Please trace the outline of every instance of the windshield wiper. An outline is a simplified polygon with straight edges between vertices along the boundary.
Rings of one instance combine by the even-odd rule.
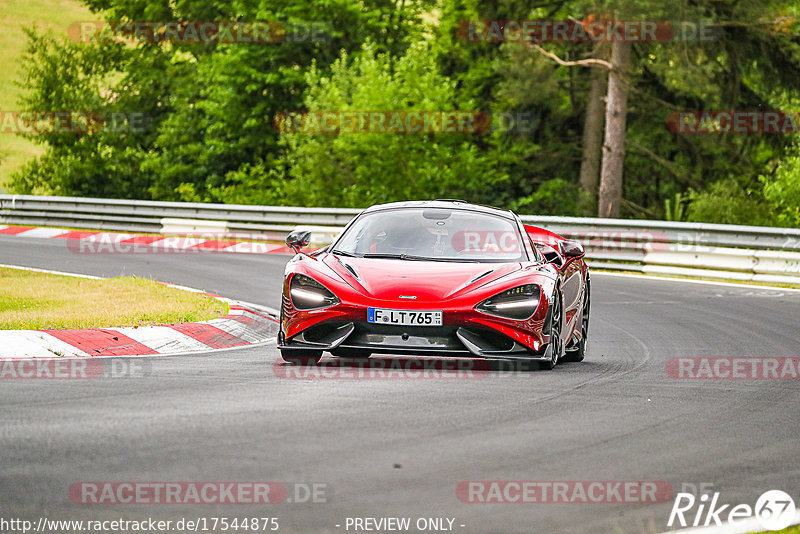
[[[459,263],[464,262],[475,262],[478,260],[457,258],[431,257],[414,255],[404,254],[382,253],[365,253],[363,257],[368,258],[397,259],[415,261],[427,261],[450,262],[455,262]]]
[[[421,256],[405,254],[405,253],[400,254],[390,253],[365,253],[363,257],[368,258],[396,259],[405,260],[421,261],[432,260],[432,258]]]
[[[344,251],[336,250],[332,250],[328,253],[340,255],[348,257],[361,257],[363,256],[353,253]]]
[[[412,257],[405,254],[385,253],[366,253],[362,256],[365,258],[372,258],[393,259],[411,259]]]

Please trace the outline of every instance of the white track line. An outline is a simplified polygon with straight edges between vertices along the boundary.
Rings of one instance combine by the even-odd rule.
[[[53,270],[44,269],[20,266],[3,264],[0,264],[0,268],[5,268],[29,271],[65,276],[88,279],[98,280],[102,280],[104,278],[95,276],[75,273],[71,273]]]
[[[613,276],[664,281],[712,285],[750,289],[756,289],[773,290],[789,292],[800,292],[800,289],[741,283],[725,282],[676,278],[651,275],[606,272],[601,270],[591,270],[591,276],[599,275],[608,276]]]
[[[678,530],[665,531],[660,534],[747,534],[757,532],[765,532],[765,529],[754,515],[734,522],[727,522],[720,526],[715,526],[691,527]],[[800,524],[800,508],[795,511],[795,519],[789,526]]]

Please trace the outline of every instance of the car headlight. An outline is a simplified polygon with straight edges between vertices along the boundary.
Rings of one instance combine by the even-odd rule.
[[[534,284],[528,284],[501,292],[480,303],[476,308],[479,311],[489,314],[506,318],[518,320],[523,320],[531,317],[538,307],[540,296],[540,289],[538,285]]]
[[[327,307],[339,303],[339,299],[329,290],[324,286],[315,280],[307,276],[301,274],[297,274],[292,277],[290,288],[290,292],[292,305],[299,310],[309,310]]]

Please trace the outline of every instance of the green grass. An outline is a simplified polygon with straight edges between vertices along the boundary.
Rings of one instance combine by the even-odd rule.
[[[0,101],[0,111],[15,111],[20,109],[18,100],[23,90],[15,82],[20,81],[21,68],[19,61],[26,47],[26,38],[22,28],[34,26],[41,30],[51,29],[58,35],[67,36],[67,29],[71,23],[98,19],[78,0],[0,0],[0,21],[2,28],[0,35]],[[11,174],[21,168],[26,162],[42,153],[42,147],[13,134],[0,134],[0,193],[6,190]]]
[[[94,328],[128,326],[142,326],[203,321],[226,315],[230,309],[226,303],[203,295],[163,286],[151,280],[133,277],[123,277],[100,280],[86,279],[18,269],[0,268],[0,329],[43,329]]]

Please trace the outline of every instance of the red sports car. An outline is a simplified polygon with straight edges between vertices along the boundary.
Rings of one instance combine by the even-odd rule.
[[[278,347],[284,360],[305,364],[317,363],[325,350],[335,356],[366,358],[375,353],[427,356],[444,356],[533,361],[550,370],[562,360],[581,361],[585,356],[590,308],[590,280],[582,246],[546,230],[524,224],[514,212],[452,200],[395,202],[367,208],[351,221],[333,244],[307,255],[300,250],[309,243],[310,231],[295,231],[288,236],[285,243],[299,253],[287,264],[284,279]]]

